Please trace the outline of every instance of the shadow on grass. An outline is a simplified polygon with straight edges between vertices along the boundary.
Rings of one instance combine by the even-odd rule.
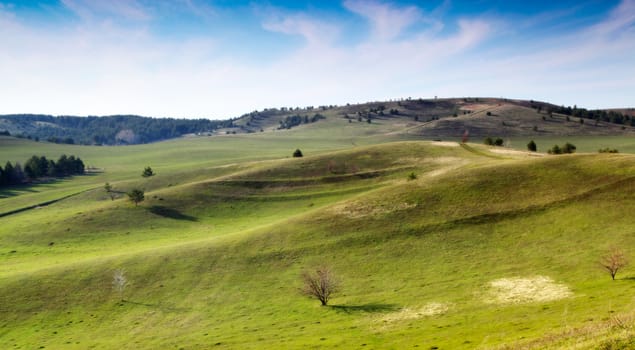
[[[62,182],[73,180],[73,178],[77,177],[94,176],[99,174],[93,173],[85,173],[85,174],[69,176],[51,177],[37,179],[31,182],[7,186],[0,189],[0,198],[7,198],[16,196],[21,195],[27,193],[32,193],[41,192],[46,189]]]
[[[148,209],[151,213],[167,218],[178,220],[193,221],[197,221],[198,219],[192,216],[186,215],[175,209],[162,206],[156,206],[156,205],[149,208]]]
[[[43,187],[45,188],[55,184],[61,182],[61,179],[53,179],[45,181],[22,184],[17,185],[13,185],[0,189],[0,198],[6,198],[16,196],[27,193],[32,193],[41,192]],[[39,186],[39,190],[34,187]]]
[[[358,313],[380,313],[396,311],[400,309],[399,305],[395,304],[379,303],[368,303],[370,304],[354,305],[332,305],[329,307],[336,311],[349,314]]]
[[[187,312],[192,310],[188,308],[178,307],[171,307],[166,305],[160,304],[155,304],[145,303],[128,300],[123,300],[117,303],[121,306],[125,304],[127,304],[139,306],[144,306],[150,308],[154,308],[159,309],[165,312]]]

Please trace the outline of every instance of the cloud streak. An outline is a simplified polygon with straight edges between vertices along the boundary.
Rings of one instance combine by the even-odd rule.
[[[400,8],[383,3],[373,1],[351,0],[346,0],[343,4],[348,10],[369,20],[372,26],[372,35],[374,40],[387,41],[397,38],[404,30],[423,19],[423,15],[417,7],[411,6]]]
[[[121,18],[134,21],[149,21],[152,17],[145,7],[135,0],[110,0],[106,1],[98,0],[61,0],[61,2],[66,8],[74,13],[79,17],[85,20],[94,20],[97,18],[106,16],[110,17]]]

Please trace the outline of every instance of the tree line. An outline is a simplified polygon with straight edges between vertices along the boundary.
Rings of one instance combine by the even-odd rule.
[[[46,140],[57,143],[99,145],[133,144],[153,142],[178,137],[187,134],[209,132],[222,128],[233,127],[233,120],[186,119],[164,118],[154,118],[131,115],[121,115],[100,117],[90,116],[86,117],[23,114],[19,115],[1,115],[0,120],[6,120],[6,124],[14,126],[11,132],[14,136],[40,140]],[[10,134],[5,129],[2,134]],[[14,129],[20,130],[17,133]]]
[[[588,110],[584,108],[579,108],[574,105],[573,107],[569,106],[567,107],[563,106],[549,107],[546,109],[548,114],[556,113],[568,116],[577,117],[577,118],[594,120],[623,125],[628,125],[635,126],[635,118],[630,117],[628,114],[624,114],[617,111],[609,110]],[[543,106],[533,105],[531,106],[540,112]]]
[[[63,155],[56,162],[48,159],[44,156],[38,156],[34,155],[26,161],[24,167],[19,163],[13,164],[9,161],[5,164],[4,168],[0,165],[0,187],[16,185],[46,177],[61,177],[84,174],[85,170],[85,166],[83,162],[79,157]]]
[[[326,119],[322,114],[317,113],[310,117],[307,115],[302,116],[298,115],[288,116],[283,120],[278,121],[280,125],[278,128],[279,130],[284,129],[289,129],[295,126],[303,124],[314,123],[321,119]]]

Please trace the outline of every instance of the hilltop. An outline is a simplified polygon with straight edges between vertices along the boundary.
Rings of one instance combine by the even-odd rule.
[[[514,100],[499,98],[451,98],[447,99],[410,99],[341,106],[327,106],[290,109],[269,109],[244,115],[235,121],[235,131],[250,132],[282,130],[326,120],[339,123],[375,123],[391,134],[398,134],[418,136],[429,139],[442,138],[460,138],[467,130],[470,135],[478,137],[496,136],[505,137],[536,136],[605,136],[630,135],[634,133],[635,120],[625,110],[613,111],[590,111],[573,107],[565,107],[537,101]]]
[[[591,111],[574,107],[558,106],[545,102],[491,98],[450,98],[446,99],[406,99],[395,101],[372,102],[355,105],[284,108],[271,108],[246,114],[241,117],[225,120],[154,118],[131,116],[86,117],[35,115],[0,115],[0,131],[4,130],[12,135],[36,140],[63,143],[119,145],[146,143],[191,135],[205,136],[250,133],[266,133],[315,125],[328,129],[361,124],[375,124],[374,133],[418,137],[428,139],[459,138],[467,131],[472,137],[541,137],[564,136],[621,136],[634,134],[635,119],[631,109]]]

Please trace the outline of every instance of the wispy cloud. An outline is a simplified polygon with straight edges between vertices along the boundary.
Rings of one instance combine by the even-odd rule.
[[[128,20],[141,21],[145,21],[149,20],[153,17],[143,5],[135,0],[110,0],[106,1],[100,0],[61,0],[62,4],[68,9],[84,20],[93,20],[104,16],[120,18]]]
[[[310,17],[303,14],[295,14],[293,15],[280,15],[270,16],[263,24],[263,28],[267,30],[289,35],[299,35],[303,37],[309,46],[323,46],[332,42],[339,36],[339,27]]]
[[[623,0],[617,7],[612,10],[608,18],[601,22],[591,27],[591,33],[599,35],[604,35],[615,34],[619,31],[632,27],[635,22],[635,0]]]
[[[421,11],[417,7],[411,6],[401,8],[388,4],[373,1],[353,0],[347,0],[342,4],[350,11],[368,19],[371,23],[372,27],[372,34],[375,40],[387,41],[398,37],[405,29],[422,20],[423,18]]]

